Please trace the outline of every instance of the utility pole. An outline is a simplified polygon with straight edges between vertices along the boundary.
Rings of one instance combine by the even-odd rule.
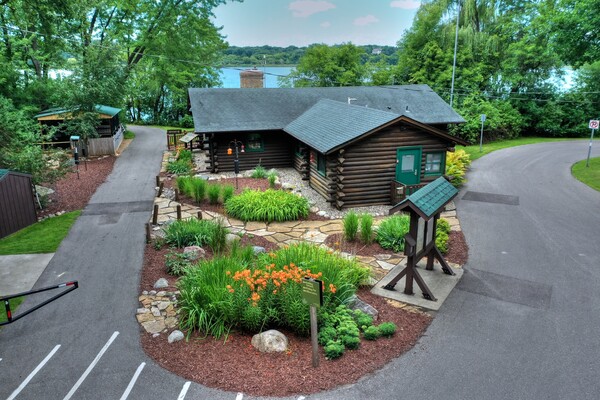
[[[461,0],[457,1],[458,7],[456,19],[455,39],[454,50],[454,56],[452,74],[451,90],[450,97],[450,105],[452,108],[453,102],[453,97],[455,77],[456,63],[457,55],[458,35],[459,27],[460,5],[460,1]]]

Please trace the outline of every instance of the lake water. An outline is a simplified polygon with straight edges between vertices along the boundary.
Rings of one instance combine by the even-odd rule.
[[[268,66],[266,67],[259,67],[258,69],[264,72],[265,82],[265,87],[270,88],[275,88],[279,87],[278,77],[288,76],[295,67],[274,67]],[[223,67],[220,71],[221,79],[223,84],[222,87],[227,88],[240,88],[240,72],[250,68],[246,67]]]

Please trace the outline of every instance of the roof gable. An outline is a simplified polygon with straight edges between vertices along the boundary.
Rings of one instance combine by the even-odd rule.
[[[458,190],[453,186],[444,178],[441,177],[425,186],[406,198],[398,204],[390,209],[390,214],[409,208],[415,212],[421,217],[428,220],[439,212],[451,200],[458,194]]]
[[[342,145],[399,118],[397,114],[325,99],[318,102],[304,113],[285,127],[285,131],[320,152],[326,154],[337,147]]]
[[[195,88],[189,89],[189,97],[196,132],[201,133],[272,130],[281,130],[321,100],[328,99],[343,103],[350,101],[355,105],[388,112],[398,115],[402,114],[424,124],[450,124],[466,122],[427,85],[401,85],[395,86],[322,87],[300,88],[271,88],[253,89]]]

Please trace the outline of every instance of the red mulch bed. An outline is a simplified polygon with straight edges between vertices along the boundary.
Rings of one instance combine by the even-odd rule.
[[[39,218],[62,211],[68,212],[83,209],[87,204],[96,190],[106,179],[112,171],[116,158],[115,156],[106,156],[98,158],[90,158],[86,165],[83,160],[79,166],[79,179],[76,172],[70,172],[60,180],[53,184],[43,184],[42,186],[48,187],[56,191],[48,197],[49,201],[45,209],[36,211]]]

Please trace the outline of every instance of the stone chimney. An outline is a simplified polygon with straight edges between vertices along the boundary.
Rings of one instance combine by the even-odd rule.
[[[263,72],[259,70],[255,68],[245,70],[240,72],[240,88],[264,88],[264,76]]]

